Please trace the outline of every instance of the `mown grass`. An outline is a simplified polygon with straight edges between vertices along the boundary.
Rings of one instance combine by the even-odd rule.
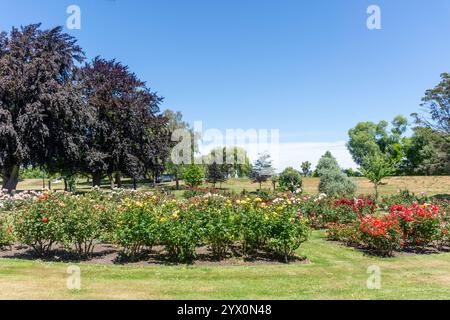
[[[384,180],[385,184],[380,187],[380,194],[391,194],[397,192],[397,190],[408,190],[415,193],[425,192],[429,195],[450,195],[450,176],[432,176],[428,177],[420,176],[409,176],[407,177],[389,177]],[[238,193],[244,190],[251,192],[255,191],[259,188],[259,184],[253,183],[247,177],[242,179],[231,179],[221,185],[222,188]],[[366,178],[353,178],[358,185],[357,194],[374,194],[373,186]],[[19,183],[18,190],[42,190],[42,180],[36,179],[27,179]],[[304,191],[309,194],[314,194],[318,192],[319,178],[304,178]],[[80,180],[77,190],[84,191],[90,190],[91,186],[84,180]],[[168,189],[174,187],[174,183],[166,183],[158,186]],[[145,184],[139,184],[139,190],[151,190],[150,186]],[[263,184],[263,189],[271,189],[272,185],[269,181]],[[58,183],[51,186],[56,189],[63,189],[63,183]],[[182,191],[176,191],[175,194],[179,196],[182,194]],[[105,181],[104,187],[107,188],[108,181]],[[184,187],[183,183],[181,181],[181,187]],[[126,184],[127,188],[132,185]]]
[[[310,264],[289,264],[222,266],[119,266],[81,265],[81,291],[69,291],[66,286],[68,264],[0,259],[0,299],[7,299],[450,299],[450,254],[401,256],[394,258],[384,258],[368,256],[355,249],[345,247],[336,243],[325,241],[323,232],[314,232],[311,240],[302,246],[299,252],[310,260]],[[368,277],[367,268],[373,265],[380,266],[381,273],[381,290],[371,290],[367,288],[366,283]]]

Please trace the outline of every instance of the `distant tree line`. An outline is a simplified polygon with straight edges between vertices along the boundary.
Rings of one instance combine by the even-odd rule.
[[[395,175],[450,175],[450,74],[444,72],[441,76],[441,81],[435,88],[427,90],[421,104],[422,112],[412,114],[415,121],[410,124],[404,116],[397,116],[392,122],[390,126],[388,122],[382,121],[378,123],[368,122],[361,122],[349,131],[349,137],[348,148],[355,162],[360,166],[363,173],[367,174],[368,170],[373,172],[374,167],[385,168],[386,174]],[[408,127],[412,128],[412,136],[406,136]]]

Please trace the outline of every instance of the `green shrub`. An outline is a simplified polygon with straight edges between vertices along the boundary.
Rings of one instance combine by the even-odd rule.
[[[117,217],[116,234],[115,238],[117,243],[124,248],[124,253],[134,259],[138,257],[146,247],[150,248],[157,243],[159,238],[158,219],[148,202],[134,201],[129,201],[119,207]]]
[[[295,193],[293,192],[298,193],[299,189],[301,190],[302,186],[302,178],[300,172],[290,167],[288,168],[287,168],[280,174],[279,179],[279,185],[282,190],[286,190]]]
[[[0,249],[4,247],[9,246],[13,243],[15,239],[13,231],[13,227],[10,215],[2,214],[0,214]]]
[[[195,211],[193,214],[202,219],[203,223],[202,227],[204,231],[203,237],[205,244],[209,245],[213,254],[217,258],[224,258],[229,250],[230,246],[236,238],[236,229],[234,225],[236,217],[230,204],[225,202],[223,198],[211,197],[203,205],[194,209]]]
[[[183,177],[186,184],[190,187],[195,187],[199,186],[203,184],[204,177],[204,173],[202,168],[196,165],[192,165],[185,169]]]
[[[244,254],[250,255],[255,253],[266,245],[269,238],[270,226],[270,219],[279,214],[275,211],[270,213],[266,210],[253,206],[250,199],[238,200],[239,205],[236,209],[237,216],[236,227],[239,233],[239,237],[242,242],[242,249]]]
[[[356,191],[357,186],[350,178],[340,171],[332,170],[321,170],[320,175],[319,192],[324,193],[330,197],[339,197],[353,195]]]
[[[324,193],[330,197],[340,197],[344,196],[353,195],[356,191],[357,186],[343,171],[342,173],[336,160],[328,150],[321,158],[318,163],[316,170],[320,179],[319,192]]]
[[[328,228],[327,235],[327,239],[334,241],[339,241],[348,245],[356,245],[362,243],[361,237],[361,233],[356,223],[345,224],[335,223],[326,224]]]
[[[62,242],[64,233],[63,228],[64,219],[60,200],[56,197],[50,197],[45,195],[26,205],[18,211],[14,218],[14,227],[17,237],[20,242],[29,246],[33,249],[38,256],[42,256],[47,254],[55,243]]]
[[[160,231],[161,233],[160,242],[165,248],[170,258],[175,261],[184,262],[189,262],[196,258],[196,248],[202,243],[203,235],[203,231],[201,228],[201,221],[189,211],[180,210],[176,209],[172,209],[171,212],[166,211],[160,220]]]
[[[389,215],[381,217],[373,217],[369,215],[361,219],[359,226],[360,232],[361,242],[368,247],[375,250],[378,253],[382,255],[391,255],[396,250],[400,250],[402,243],[402,237],[403,233],[397,218]]]
[[[66,247],[73,248],[80,255],[88,256],[92,254],[94,249],[96,240],[102,238],[103,233],[107,225],[103,222],[110,220],[108,215],[106,206],[101,203],[95,203],[93,199],[92,199],[87,196],[82,197],[67,197],[64,202],[61,202],[60,205],[64,214],[63,221],[63,242]]]
[[[290,260],[289,259],[300,246],[303,242],[307,241],[309,234],[309,229],[306,219],[299,218],[297,211],[293,206],[287,207],[273,219],[270,221],[270,237],[268,243],[269,248],[279,255],[283,256],[286,263]]]
[[[442,222],[438,207],[432,204],[426,205],[413,204],[413,205],[407,207],[402,205],[396,205],[391,208],[391,215],[398,219],[403,232],[403,237],[406,245],[419,246],[425,247],[435,240],[439,240],[439,238],[442,234],[441,225]]]

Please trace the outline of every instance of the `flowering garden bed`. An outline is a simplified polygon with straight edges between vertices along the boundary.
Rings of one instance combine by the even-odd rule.
[[[163,260],[179,262],[191,262],[198,258],[201,252],[221,262],[231,256],[260,261],[271,257],[286,262],[300,259],[294,255],[300,245],[307,240],[310,232],[307,219],[299,215],[297,209],[289,199],[281,198],[269,203],[259,198],[228,198],[223,196],[210,194],[185,200],[176,200],[168,196],[162,196],[157,194],[122,191],[107,193],[93,191],[82,195],[73,195],[66,193],[51,193],[45,194],[27,193],[18,195],[13,198],[4,198],[0,226],[0,244],[6,248],[12,244],[25,245],[32,249],[32,257],[47,257],[55,247],[69,254],[84,257],[93,257],[96,245],[108,243],[121,247],[121,257],[130,260],[138,260],[150,252],[157,252],[164,255]]]
[[[0,246],[4,248],[0,257],[50,258],[57,260],[84,260],[97,262],[114,263],[139,260],[148,263],[186,262],[207,263],[232,263],[243,260],[261,262],[281,261],[286,262],[303,260],[296,255],[302,243],[306,241],[312,229],[328,229],[328,240],[334,240],[384,256],[400,251],[420,251],[432,247],[436,250],[444,250],[450,244],[449,202],[444,200],[434,204],[424,195],[415,196],[408,193],[401,193],[385,198],[378,203],[366,196],[353,199],[328,199],[325,194],[316,197],[285,193],[257,197],[222,195],[208,193],[183,200],[177,200],[169,196],[120,190],[110,193],[94,191],[80,195],[74,195],[62,192],[50,193],[25,192],[11,197],[0,193]]]

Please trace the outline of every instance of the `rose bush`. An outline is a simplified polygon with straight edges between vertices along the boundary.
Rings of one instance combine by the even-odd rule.
[[[394,205],[391,209],[391,215],[400,221],[400,226],[403,231],[403,238],[407,245],[420,246],[428,246],[433,240],[438,240],[441,233],[441,221],[438,207],[432,204],[426,204],[422,205],[414,204],[413,205],[406,207],[402,205]]]
[[[13,226],[18,239],[22,243],[30,246],[38,256],[42,256],[48,253],[56,242],[63,242],[63,236],[64,232],[63,223],[63,211],[57,196],[52,197],[48,195],[42,195],[20,209],[14,217]]]
[[[360,220],[359,225],[361,243],[383,255],[390,255],[395,251],[400,249],[402,244],[402,231],[398,220],[395,216],[389,215],[378,217],[374,217],[370,215],[367,215]]]

